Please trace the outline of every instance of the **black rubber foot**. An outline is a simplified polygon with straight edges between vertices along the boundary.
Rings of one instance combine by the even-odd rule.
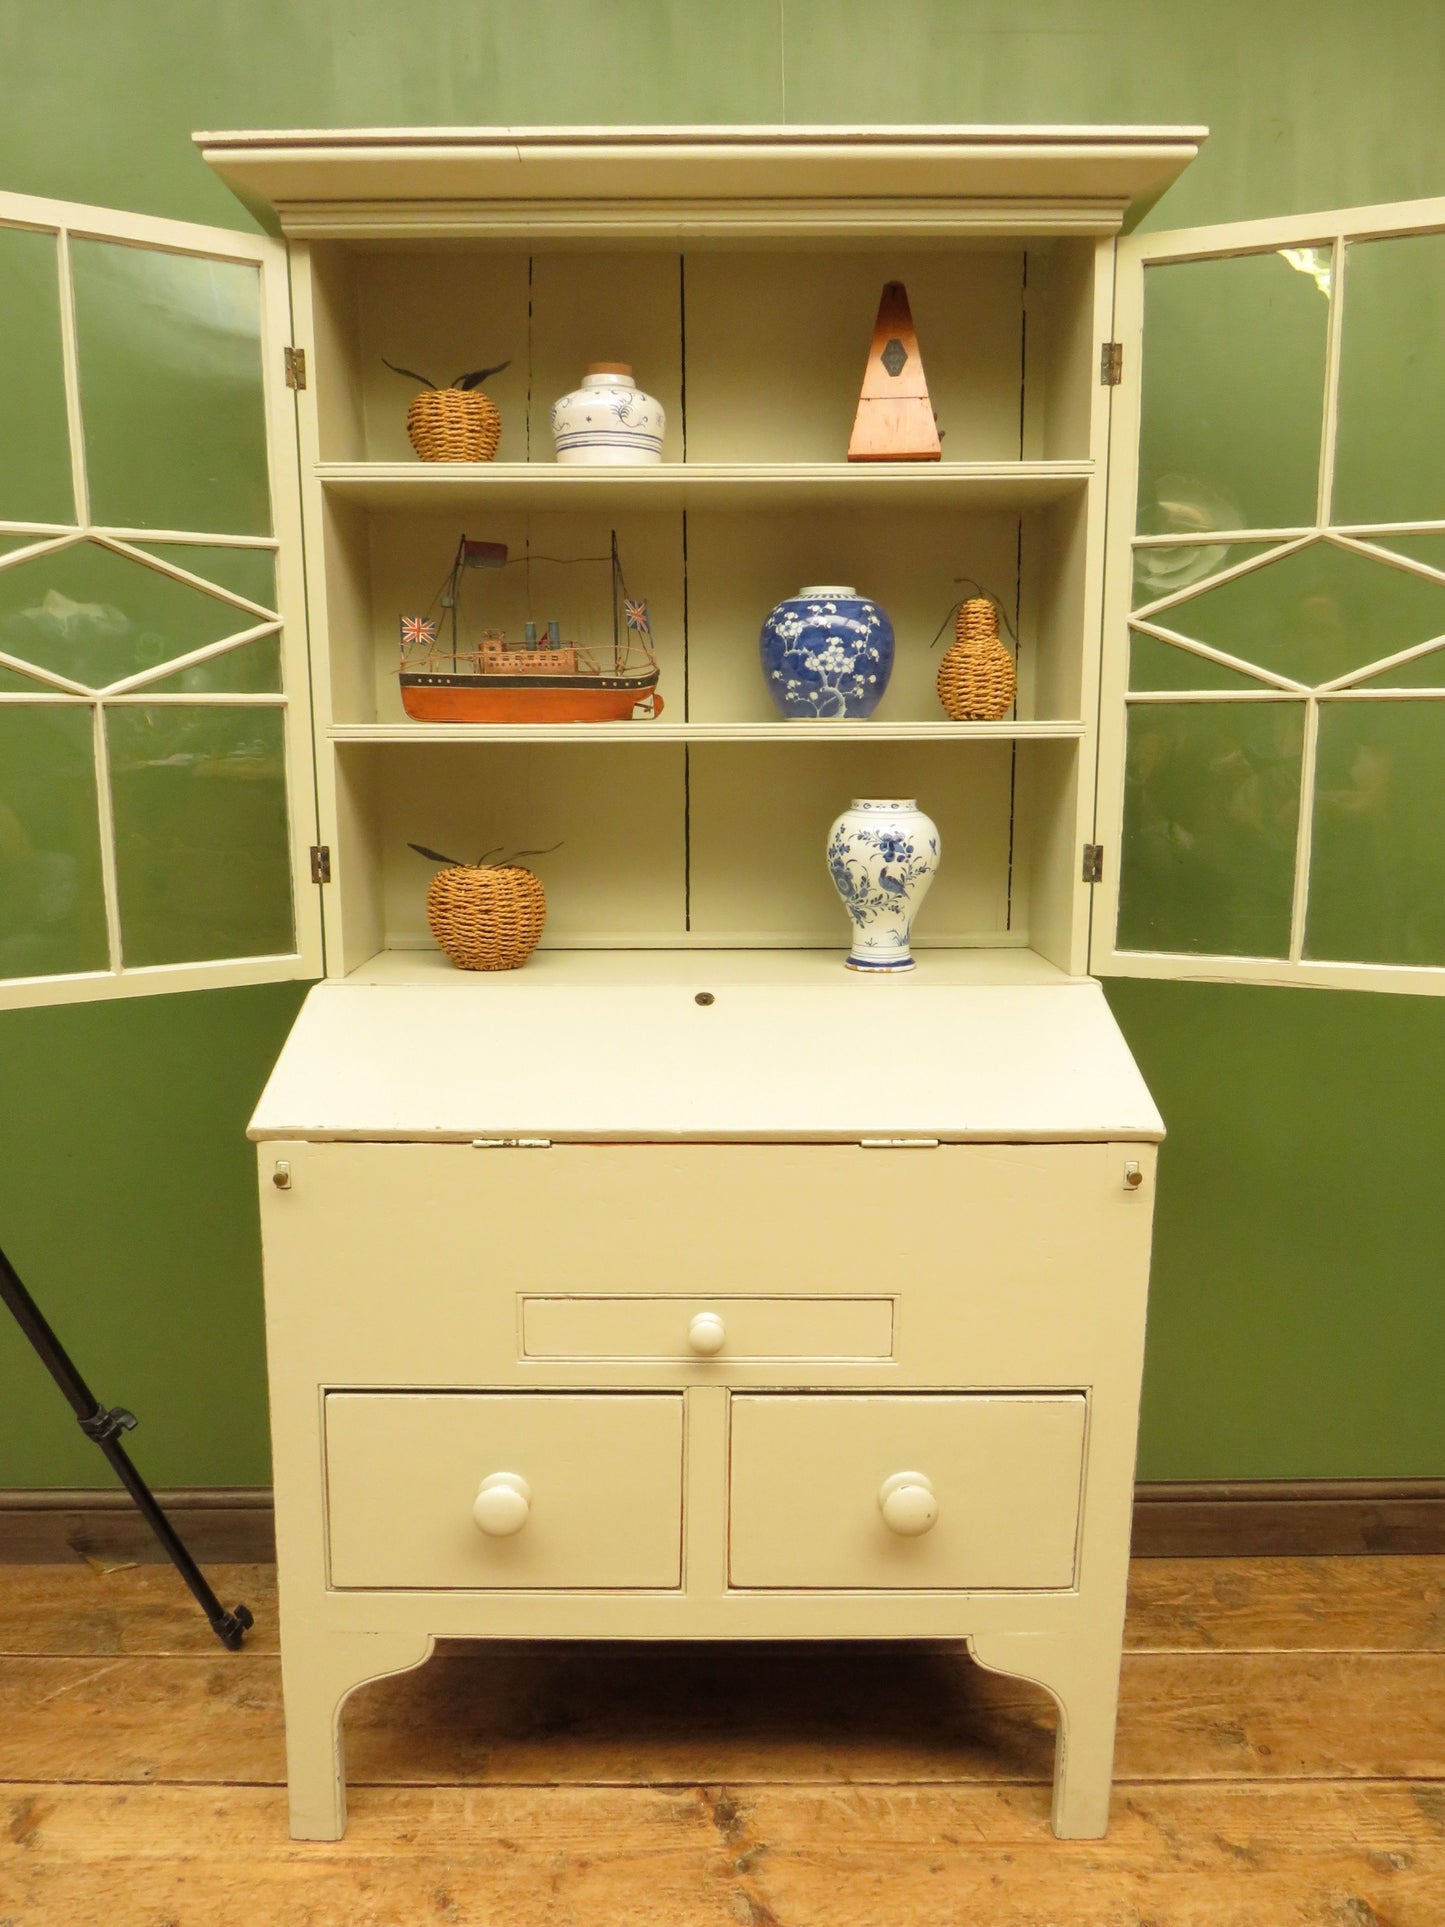
[[[254,1623],[253,1615],[245,1605],[238,1603],[234,1611],[224,1614],[211,1622],[216,1635],[227,1649],[232,1651],[239,1650],[242,1645],[245,1633]]]

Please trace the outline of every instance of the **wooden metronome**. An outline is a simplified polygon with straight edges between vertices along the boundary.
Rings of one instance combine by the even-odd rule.
[[[939,460],[941,447],[905,286],[894,280],[883,288],[848,453],[849,461]]]

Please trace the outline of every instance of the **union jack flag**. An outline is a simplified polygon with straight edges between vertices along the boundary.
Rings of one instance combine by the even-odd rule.
[[[403,648],[411,644],[431,645],[436,641],[437,625],[436,621],[423,618],[402,616],[400,620],[400,635]]]
[[[643,633],[650,633],[647,601],[643,600],[624,600],[624,613],[627,626]]]

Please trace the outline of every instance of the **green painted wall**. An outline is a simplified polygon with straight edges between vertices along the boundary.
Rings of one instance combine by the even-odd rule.
[[[198,127],[650,121],[1136,121],[1208,123],[1211,143],[1147,224],[1185,225],[1445,193],[1445,12],[1436,1],[1247,0],[788,0],[381,0],[151,0],[147,7],[0,0],[0,186],[241,227],[248,218],[195,157],[188,136]],[[1110,997],[1171,1126],[1162,1177],[1140,1472],[1150,1478],[1445,1475],[1445,1296],[1437,1282],[1445,1228],[1438,1164],[1445,1065],[1445,1000],[1121,981]],[[284,986],[0,1015],[0,1235],[103,1397],[139,1407],[138,1462],[161,1483],[263,1483],[266,1455],[257,1240],[244,1122],[301,994]],[[13,1332],[0,1325],[0,1485],[104,1484],[103,1470]]]

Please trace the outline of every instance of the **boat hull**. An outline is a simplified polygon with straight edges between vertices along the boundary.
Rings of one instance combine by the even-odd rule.
[[[413,721],[452,723],[585,723],[630,720],[639,704],[651,700],[655,716],[663,707],[655,692],[659,673],[654,669],[639,675],[462,676],[402,673],[399,679],[404,710]]]

